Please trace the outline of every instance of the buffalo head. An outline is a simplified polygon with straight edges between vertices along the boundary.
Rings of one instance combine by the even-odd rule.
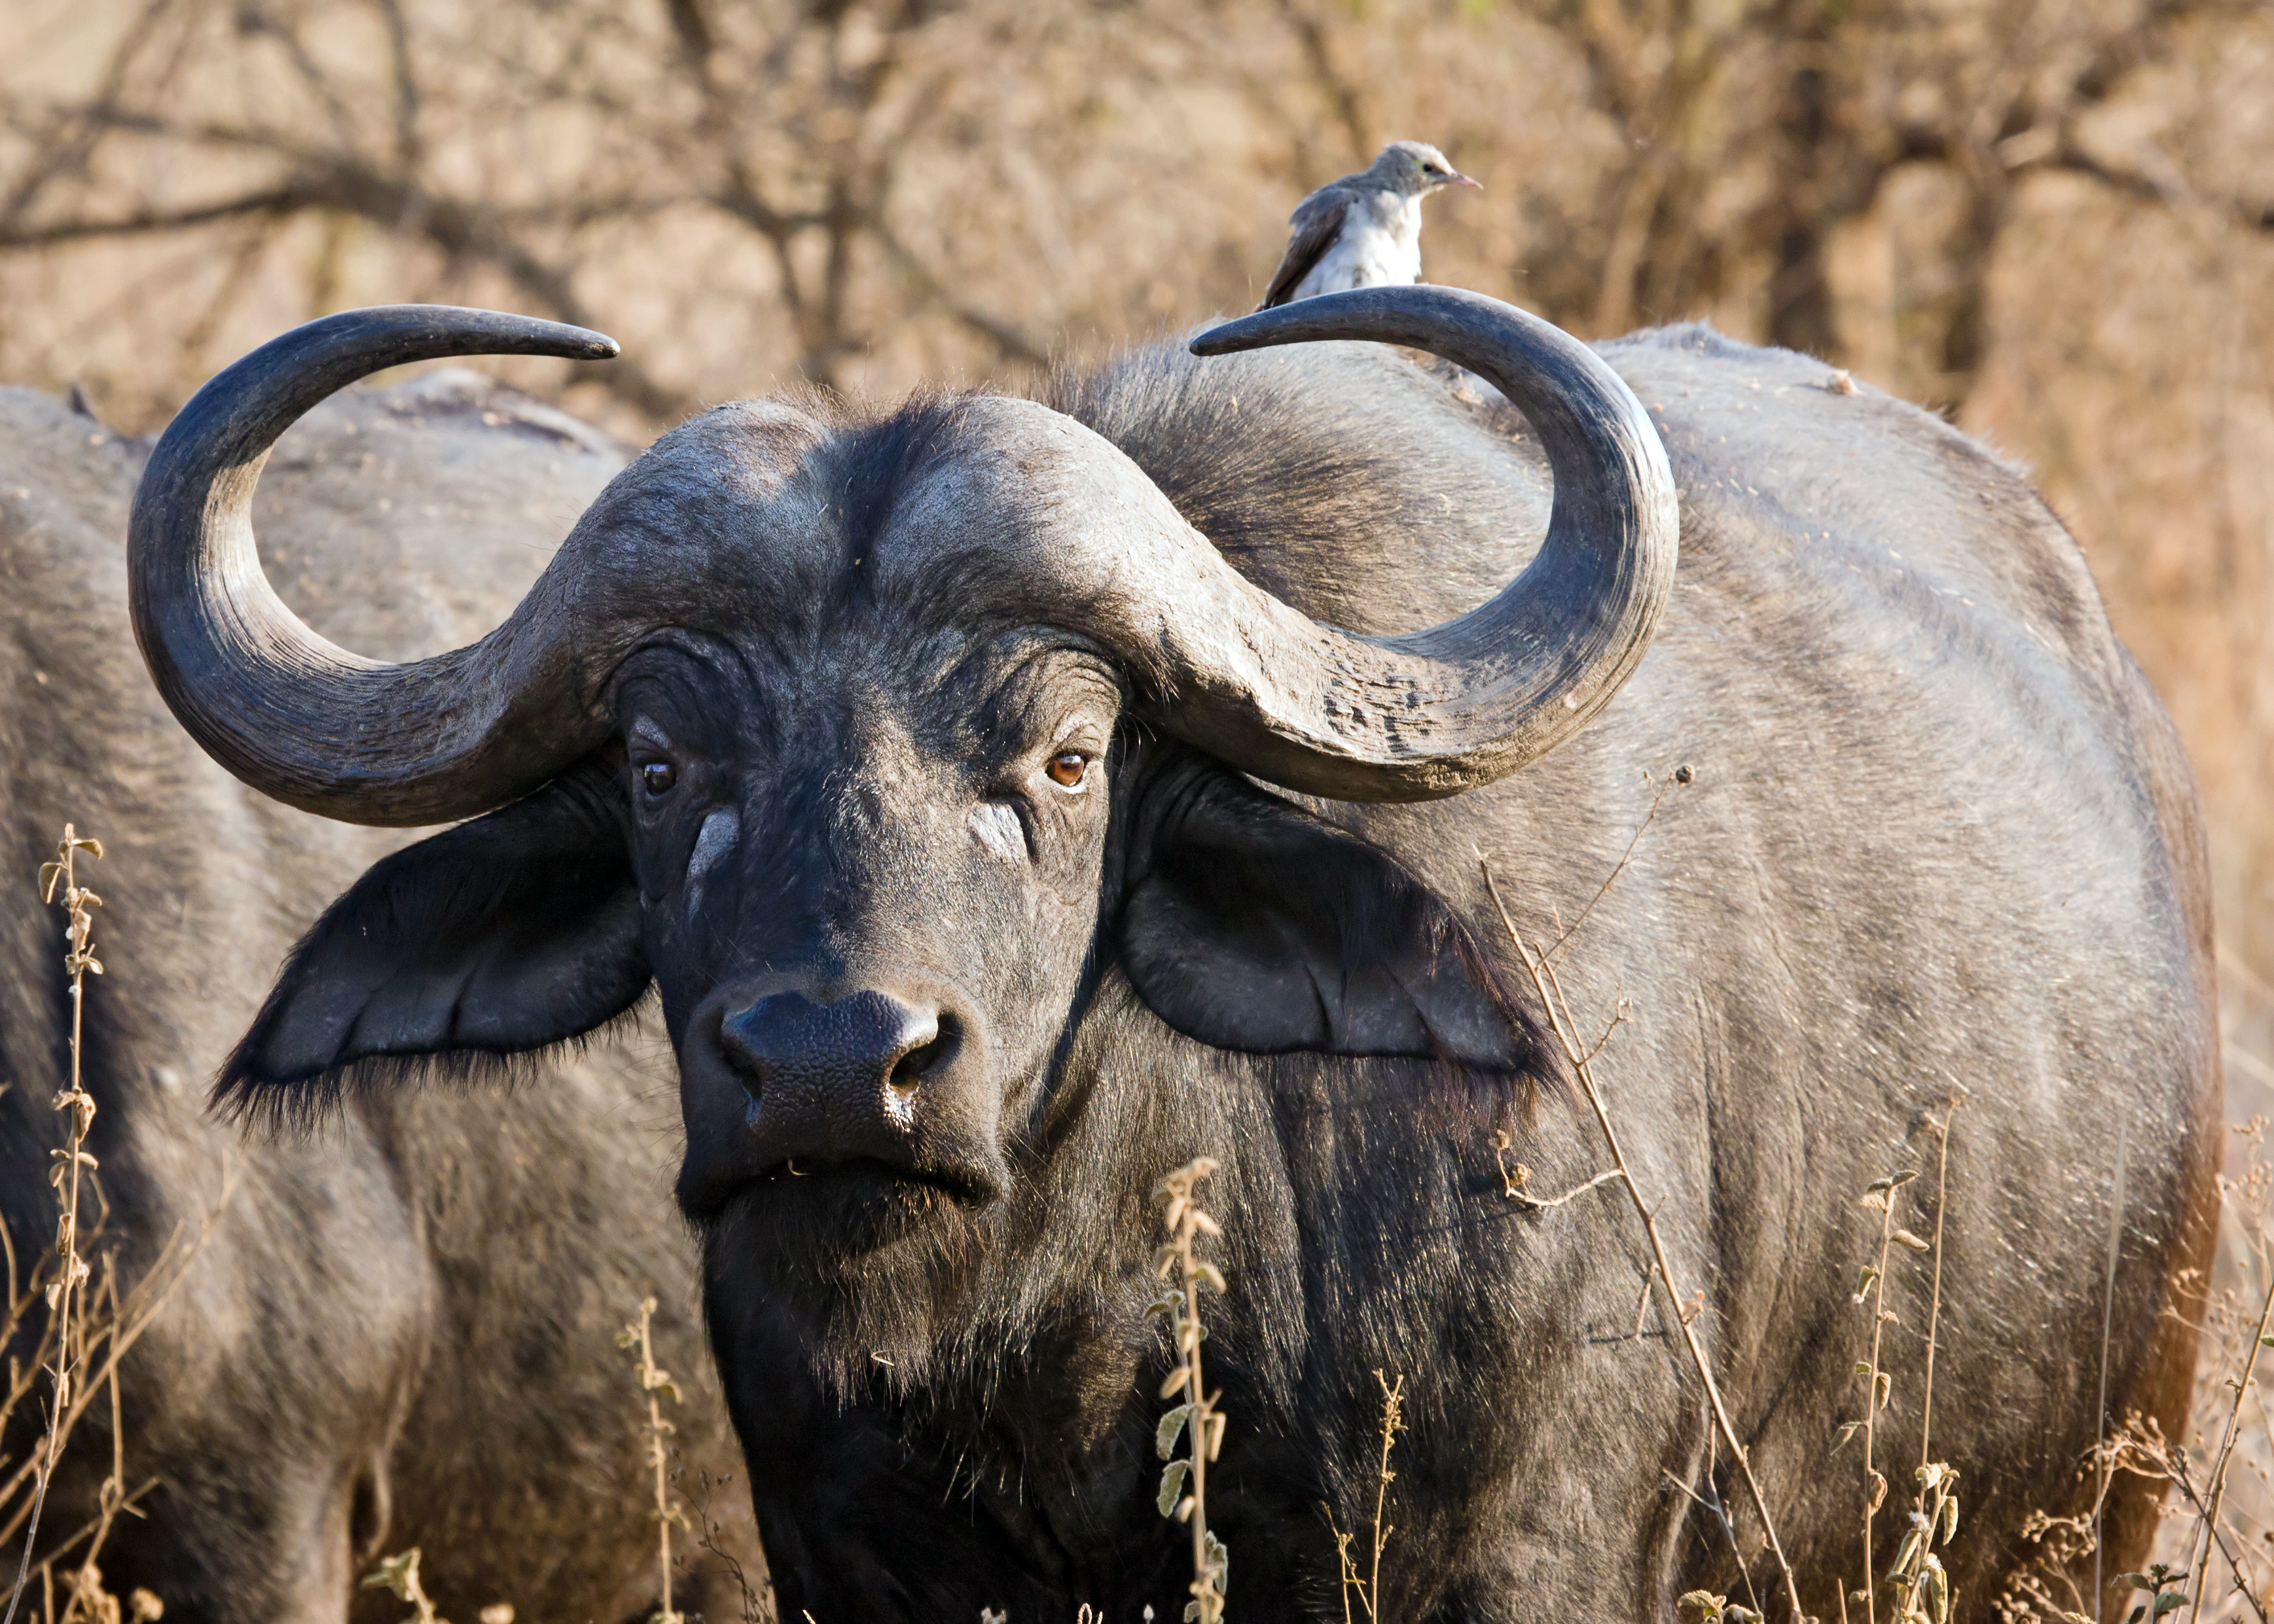
[[[1126,455],[1074,420],[1031,402],[988,396],[921,398],[879,419],[850,421],[781,403],[725,406],[666,434],[594,503],[511,620],[478,644],[403,665],[376,665],[318,639],[280,604],[259,570],[248,515],[260,461],[282,430],[324,395],[382,366],[464,353],[611,354],[596,334],[483,312],[415,306],[355,312],[309,324],[228,368],[181,412],[154,455],[132,524],[134,621],[154,677],[183,724],[239,778],[295,807],[369,824],[469,821],[379,864],[315,926],[218,1084],[225,1101],[288,1107],[395,1069],[504,1058],[588,1033],[657,989],[681,1071],[687,1145],[679,1194],[691,1217],[749,1237],[761,1265],[810,1282],[898,1246],[930,1256],[1010,1187],[1080,1040],[1081,1013],[1109,974],[1186,1036],[1226,1049],[1431,1056],[1511,1072],[1526,1062],[1526,1033],[1452,912],[1395,860],[1254,782],[1342,801],[1442,797],[1514,771],[1573,733],[1604,704],[1638,661],[1673,577],[1676,500],[1663,451],[1633,397],[1592,351],[1532,317],[1470,293],[1404,287],[1323,297],[1219,327],[1195,345],[1203,354],[1330,337],[1422,347],[1490,379],[1532,418],[1556,477],[1552,523],[1537,558],[1487,604],[1412,635],[1362,637],[1312,621],[1237,573]]]

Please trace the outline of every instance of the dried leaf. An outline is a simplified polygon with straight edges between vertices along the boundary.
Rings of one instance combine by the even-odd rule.
[[[1175,1444],[1193,1409],[1193,1404],[1187,1402],[1171,1409],[1163,1415],[1156,1428],[1156,1446],[1158,1457],[1165,1462],[1170,1458]]]
[[[1892,1238],[1900,1244],[1916,1252],[1925,1253],[1932,1251],[1931,1244],[1907,1229],[1899,1228],[1893,1231]]]
[[[386,1589],[404,1603],[411,1601],[418,1583],[418,1570],[421,1554],[419,1547],[414,1546],[394,1556],[384,1558],[361,1580],[361,1588]]]
[[[1190,1469],[1189,1460],[1179,1459],[1170,1462],[1163,1471],[1156,1497],[1156,1509],[1163,1518],[1171,1516],[1176,1509],[1186,1477]]]
[[[1185,1387],[1189,1379],[1190,1372],[1189,1366],[1180,1363],[1172,1368],[1161,1387],[1158,1396],[1164,1401],[1174,1396]]]

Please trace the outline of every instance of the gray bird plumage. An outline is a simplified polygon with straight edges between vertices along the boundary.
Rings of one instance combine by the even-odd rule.
[[[1371,286],[1414,283],[1420,274],[1419,240],[1421,199],[1444,185],[1480,186],[1480,183],[1457,171],[1434,145],[1402,139],[1388,145],[1367,169],[1340,178],[1312,192],[1292,212],[1291,242],[1258,309],[1269,308],[1319,294]]]

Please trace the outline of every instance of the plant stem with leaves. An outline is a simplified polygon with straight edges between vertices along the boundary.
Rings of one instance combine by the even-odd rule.
[[[51,1378],[52,1406],[19,1568],[4,1618],[12,1624],[28,1575],[45,1500],[71,1416],[75,1368],[86,1350],[83,1327],[74,1335],[82,1291],[91,1272],[79,1250],[80,1171],[96,1165],[83,1147],[95,1113],[94,1101],[81,1086],[85,976],[103,973],[91,949],[92,910],[102,899],[77,883],[76,861],[80,853],[99,860],[103,853],[99,840],[78,836],[73,825],[67,823],[54,861],[42,866],[39,881],[43,904],[53,905],[60,895],[67,914],[65,966],[70,976],[69,1087],[56,1098],[53,1109],[70,1112],[64,1147],[54,1152],[49,1177],[58,1195],[57,1270],[46,1292],[46,1303],[55,1325]]]
[[[1857,1366],[1857,1373],[1866,1378],[1866,1407],[1862,1424],[1865,1492],[1863,1522],[1863,1584],[1859,1598],[1864,1604],[1867,1624],[1875,1624],[1877,1614],[1872,1550],[1876,1514],[1886,1500],[1888,1485],[1875,1465],[1876,1417],[1891,1398],[1891,1380],[1879,1365],[1884,1327],[1892,1317],[1885,1305],[1885,1283],[1890,1248],[1894,1237],[1894,1208],[1896,1193],[1918,1176],[1913,1169],[1872,1181],[1861,1202],[1881,1212],[1881,1224],[1877,1262],[1867,1269],[1852,1300],[1860,1305],[1869,1292],[1872,1314],[1869,1362]]]
[[[658,1304],[653,1296],[643,1299],[637,1321],[627,1324],[618,1336],[619,1348],[637,1350],[637,1373],[647,1407],[647,1428],[659,1533],[659,1557],[661,1593],[660,1610],[651,1617],[650,1624],[684,1624],[684,1616],[673,1606],[671,1527],[685,1518],[668,1492],[666,1440],[676,1430],[661,1414],[659,1395],[666,1394],[675,1404],[682,1402],[681,1393],[671,1375],[656,1365],[652,1354],[651,1320]]]
[[[1362,1578],[1348,1550],[1353,1535],[1335,1530],[1346,1624],[1352,1624],[1351,1595],[1356,1595],[1370,1624],[1378,1624],[1381,1616],[1379,1583],[1381,1557],[1395,1529],[1384,1524],[1387,1490],[1397,1476],[1389,1465],[1396,1436],[1403,1428],[1403,1373],[1393,1383],[1380,1368],[1373,1372],[1382,1394],[1382,1412],[1371,1540],[1370,1575]]]
[[[1156,1453],[1166,1462],[1156,1500],[1160,1514],[1186,1522],[1191,1530],[1194,1575],[1184,1618],[1198,1624],[1218,1624],[1224,1616],[1228,1577],[1228,1551],[1207,1527],[1206,1468],[1220,1453],[1227,1419],[1217,1405],[1221,1393],[1210,1394],[1205,1386],[1201,1345],[1206,1335],[1201,1314],[1201,1290],[1204,1285],[1222,1296],[1228,1289],[1220,1269],[1196,1253],[1200,1238],[1221,1236],[1221,1226],[1197,1202],[1194,1187],[1218,1165],[1203,1155],[1168,1176],[1153,1193],[1164,1201],[1164,1224],[1171,1237],[1156,1253],[1156,1278],[1177,1277],[1150,1305],[1148,1314],[1167,1316],[1177,1360],[1159,1392],[1163,1401],[1184,1395],[1184,1402],[1164,1413],[1156,1427]],[[1186,1457],[1170,1460],[1180,1434],[1189,1440]]]

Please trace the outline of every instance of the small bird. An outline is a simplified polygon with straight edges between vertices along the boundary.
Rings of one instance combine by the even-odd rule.
[[[1412,283],[1419,279],[1421,201],[1431,192],[1448,185],[1481,186],[1478,181],[1456,170],[1435,147],[1421,142],[1401,140],[1390,143],[1366,170],[1342,177],[1312,192],[1291,215],[1291,240],[1258,309],[1265,309],[1319,294],[1376,285]]]

